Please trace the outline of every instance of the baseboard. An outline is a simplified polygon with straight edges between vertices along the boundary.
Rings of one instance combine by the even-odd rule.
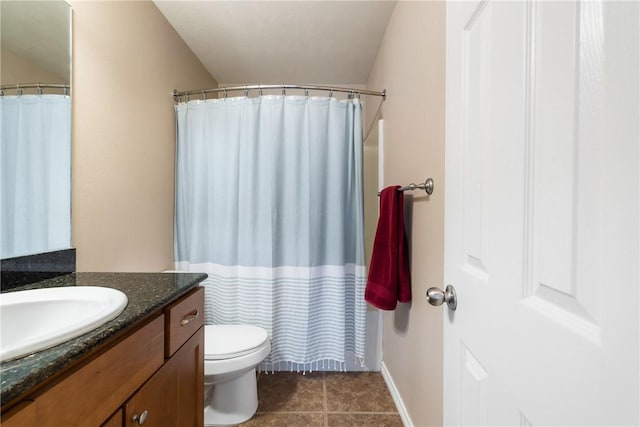
[[[383,360],[381,363],[381,373],[384,380],[395,404],[399,414],[405,427],[414,427],[403,401],[395,384]]]

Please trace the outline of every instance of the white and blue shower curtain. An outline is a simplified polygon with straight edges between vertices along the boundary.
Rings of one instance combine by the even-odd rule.
[[[36,95],[0,96],[0,179],[1,183],[0,200],[0,258],[6,258],[66,248],[70,248],[71,224],[71,176],[71,98],[66,95]]]
[[[268,370],[321,370],[344,369],[347,358],[362,361],[364,357],[366,304],[363,297],[366,278],[364,256],[361,104],[358,99],[338,100],[330,97],[262,96],[191,101],[177,105],[177,157],[175,243],[176,269],[183,271],[206,272],[209,276],[205,283],[205,320],[207,324],[251,324],[265,328],[271,335],[272,351],[261,367]]]

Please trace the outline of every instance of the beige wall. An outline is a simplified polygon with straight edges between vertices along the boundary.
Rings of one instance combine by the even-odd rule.
[[[1,51],[0,84],[4,85],[8,84],[27,83],[40,83],[69,84],[68,80],[19,55],[8,49],[2,47]],[[45,93],[58,93],[48,91]]]
[[[395,312],[386,312],[384,316],[383,361],[414,425],[421,426],[442,424],[442,345],[443,309],[430,306],[425,301],[425,290],[431,286],[443,286],[444,220],[445,39],[445,2],[401,2],[397,3],[367,85],[371,89],[387,88],[387,101],[383,104],[384,132],[384,173],[385,185],[403,185],[432,177],[435,182],[435,193],[427,198],[424,192],[414,192],[412,219],[408,225],[412,270],[413,303],[405,305],[401,304]]]
[[[216,87],[216,83],[151,1],[131,2],[91,2],[72,0],[73,16],[73,120],[72,219],[72,241],[77,250],[77,271],[160,271],[173,266],[174,163],[175,143],[175,124],[171,92],[174,88],[181,89]]]

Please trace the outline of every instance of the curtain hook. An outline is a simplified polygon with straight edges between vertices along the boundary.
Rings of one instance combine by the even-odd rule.
[[[286,96],[286,91],[285,86],[283,83],[282,90],[282,95],[285,96]]]
[[[227,90],[225,87],[224,90],[224,98],[226,101],[228,94],[227,95]]]
[[[185,94],[186,100],[187,103],[188,101],[189,103],[190,99],[189,93],[187,93]]]
[[[259,94],[261,98],[263,96],[263,92],[262,87],[259,87]]]
[[[206,101],[206,94],[204,89],[202,89],[202,96],[204,101]]]
[[[42,90],[41,84],[39,83],[37,83],[36,90],[37,95],[42,95],[43,91]]]
[[[63,95],[68,96],[69,94],[69,87],[66,85],[64,85],[63,88]]]
[[[330,88],[330,90],[329,97],[332,98],[334,93],[334,89],[332,88]]]
[[[16,84],[16,89],[17,95],[23,95],[23,90],[24,89],[20,88],[19,84]]]
[[[305,88],[304,92],[306,97],[309,97],[309,92],[308,88]]]
[[[248,86],[245,86],[244,92],[244,96],[247,97],[249,97],[249,93]]]

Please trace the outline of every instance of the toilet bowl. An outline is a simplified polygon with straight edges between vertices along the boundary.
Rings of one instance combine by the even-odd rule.
[[[205,385],[205,405],[204,422],[205,426],[223,426],[236,425],[246,421],[254,415],[257,409],[258,403],[256,375],[256,368],[259,363],[266,358],[271,349],[269,337],[267,331],[258,327],[246,325],[205,325],[204,367],[205,375],[204,381]]]

